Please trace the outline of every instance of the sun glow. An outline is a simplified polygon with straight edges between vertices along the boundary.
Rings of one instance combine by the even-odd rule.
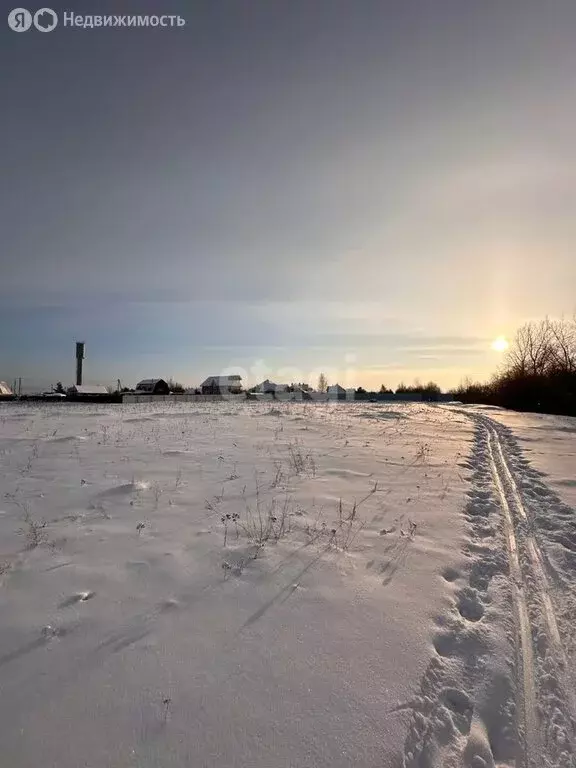
[[[500,336],[494,340],[491,345],[493,350],[500,352],[506,351],[509,347],[509,343],[504,336]]]

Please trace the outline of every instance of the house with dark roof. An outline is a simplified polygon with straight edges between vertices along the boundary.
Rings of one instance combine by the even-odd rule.
[[[230,375],[226,376],[209,376],[201,385],[202,394],[222,395],[229,394],[240,394],[242,391],[241,376],[237,375]]]
[[[142,395],[167,395],[171,392],[168,383],[162,379],[144,379],[137,384],[135,394]]]

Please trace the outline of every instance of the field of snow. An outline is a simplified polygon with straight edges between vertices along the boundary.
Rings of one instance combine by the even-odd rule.
[[[574,647],[576,552],[576,420],[453,405],[332,403],[328,404],[223,403],[105,406],[0,404],[0,765],[15,768],[172,768],[286,768],[568,768],[576,766]]]

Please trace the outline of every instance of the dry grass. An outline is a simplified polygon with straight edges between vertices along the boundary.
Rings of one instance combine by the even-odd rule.
[[[419,464],[428,464],[431,452],[431,447],[429,443],[423,442],[419,442],[418,446],[416,451],[414,463]]]
[[[246,501],[244,513],[238,517],[238,527],[251,542],[260,548],[269,540],[277,541],[291,532],[292,502],[287,493],[281,502],[276,497],[263,501],[258,480],[256,476],[255,502],[251,504]]]
[[[39,546],[48,544],[48,537],[46,529],[48,524],[45,519],[37,520],[34,519],[27,504],[18,502],[18,506],[23,510],[23,519],[24,523],[23,527],[18,530],[18,534],[25,537],[28,551],[34,549]]]
[[[288,444],[287,448],[288,452],[288,461],[291,472],[296,475],[304,474],[308,474],[315,478],[316,472],[316,464],[313,456],[310,451],[305,451],[302,445],[297,439]]]

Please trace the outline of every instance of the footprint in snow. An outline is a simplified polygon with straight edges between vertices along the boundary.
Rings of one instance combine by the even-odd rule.
[[[59,604],[59,608],[64,608],[69,607],[79,602],[85,602],[89,600],[97,594],[93,591],[83,591],[75,594],[67,598]]]
[[[484,606],[480,600],[477,592],[473,589],[468,587],[461,591],[458,597],[458,609],[461,616],[467,620],[473,622],[479,621],[484,615]]]
[[[457,580],[460,576],[459,572],[455,568],[447,567],[442,573],[442,577],[448,582],[453,582]]]
[[[464,691],[454,688],[445,688],[440,695],[440,699],[445,707],[450,710],[454,724],[463,735],[467,735],[470,731],[470,727],[473,711],[473,706],[469,697]]]

